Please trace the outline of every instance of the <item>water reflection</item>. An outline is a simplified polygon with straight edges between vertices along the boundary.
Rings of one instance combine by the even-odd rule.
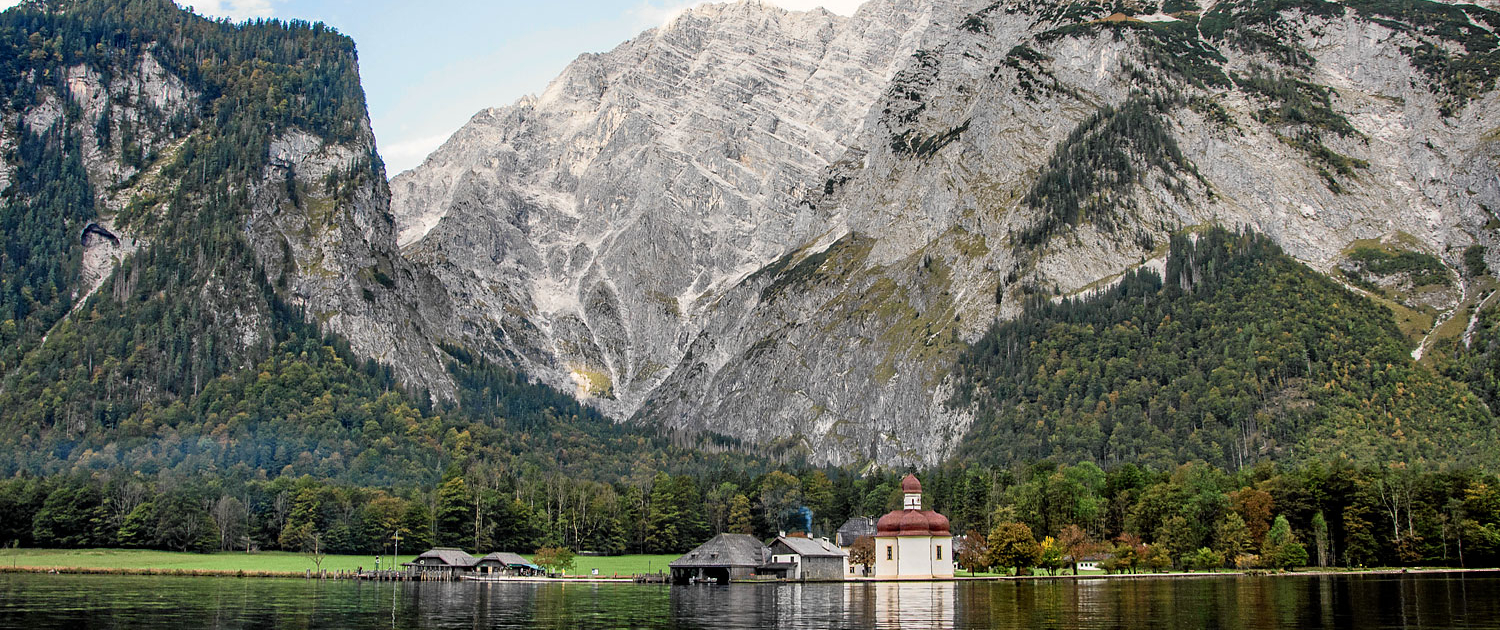
[[[953,583],[896,583],[884,582],[862,589],[864,594],[874,599],[875,623],[878,627],[898,628],[903,626],[912,627],[953,628],[954,623],[953,609],[955,602],[955,589]]]
[[[155,577],[0,575],[0,628],[138,627],[428,629],[489,628],[679,628],[725,630],[737,628],[1231,628],[1500,628],[1500,574],[1402,575],[1263,578],[1213,577],[1195,579],[1049,580],[1006,582],[936,582],[657,586],[606,584],[369,583]]]

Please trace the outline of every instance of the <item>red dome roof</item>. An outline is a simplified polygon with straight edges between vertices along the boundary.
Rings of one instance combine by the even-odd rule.
[[[930,530],[927,515],[920,511],[914,510],[907,510],[900,519],[900,533],[904,535],[927,535]]]
[[[901,483],[901,488],[903,493],[922,493],[921,485],[918,479],[912,474],[907,474],[903,479]]]
[[[948,518],[941,514],[933,511],[927,511],[930,532],[935,536],[944,535],[951,535],[950,524]]]
[[[876,526],[878,537],[903,536],[951,536],[949,520],[942,515],[930,510],[923,511],[913,510],[897,510],[888,513],[879,519]]]

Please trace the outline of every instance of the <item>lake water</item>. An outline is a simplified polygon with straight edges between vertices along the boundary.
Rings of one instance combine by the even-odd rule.
[[[1500,573],[1104,580],[1048,580],[1004,582],[650,586],[627,584],[530,584],[318,582],[305,580],[12,574],[0,575],[0,627],[7,628],[406,628],[429,629],[486,628],[939,628],[1500,628]]]

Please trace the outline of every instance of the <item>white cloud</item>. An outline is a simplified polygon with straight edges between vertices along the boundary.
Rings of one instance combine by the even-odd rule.
[[[18,4],[20,0],[0,0],[0,10],[7,9],[14,6]]]
[[[388,175],[393,176],[400,172],[414,167],[420,163],[450,137],[450,133],[399,140],[388,145],[382,145],[380,151],[383,161],[387,164]]]
[[[228,18],[236,22],[258,18],[268,18],[273,17],[274,13],[271,0],[175,0],[179,6],[187,7],[191,6],[197,14],[213,18]]]

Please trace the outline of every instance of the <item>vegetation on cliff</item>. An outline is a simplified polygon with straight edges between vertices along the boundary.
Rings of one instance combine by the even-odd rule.
[[[1215,230],[1173,238],[1162,275],[1150,269],[1135,270],[1095,296],[1058,302],[1037,300],[1016,320],[998,323],[963,356],[954,370],[959,387],[952,404],[974,408],[977,415],[960,457],[994,463],[1038,461],[1150,464],[1162,469],[1194,459],[1237,470],[1267,459],[1295,461],[1328,457],[1368,464],[1390,461],[1484,464],[1498,453],[1493,413],[1466,386],[1411,360],[1409,348],[1387,309],[1354,294],[1282,253],[1268,237]]]

